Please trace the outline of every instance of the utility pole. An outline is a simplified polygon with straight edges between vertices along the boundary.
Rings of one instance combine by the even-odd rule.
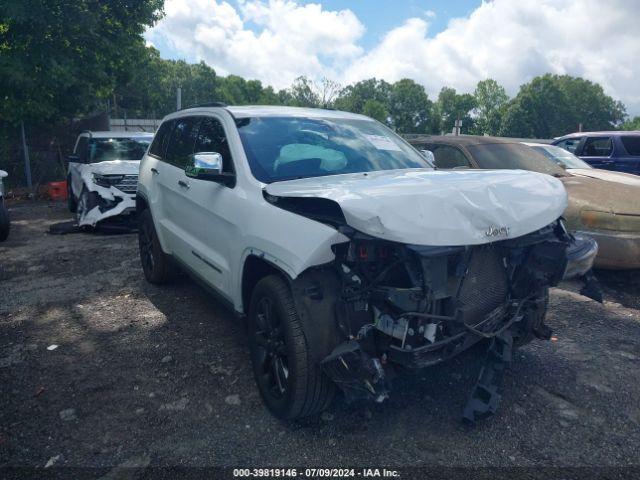
[[[25,131],[24,124],[24,120],[21,123],[21,131],[23,151],[25,164],[25,174],[27,185],[31,195],[33,195],[32,184],[31,168],[28,147],[27,147]]]
[[[177,110],[181,110],[182,108],[182,94],[181,96],[182,90],[181,92],[181,87],[178,87],[177,90]]]
[[[454,124],[453,135],[455,136],[459,136],[461,132],[462,122],[460,119],[456,119]]]

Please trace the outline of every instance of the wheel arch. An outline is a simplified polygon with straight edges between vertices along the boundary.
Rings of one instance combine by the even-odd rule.
[[[291,278],[284,270],[262,256],[254,254],[249,254],[245,259],[243,263],[241,282],[241,304],[243,313],[247,316],[253,290],[259,281],[269,275],[279,275],[290,287],[291,283]]]

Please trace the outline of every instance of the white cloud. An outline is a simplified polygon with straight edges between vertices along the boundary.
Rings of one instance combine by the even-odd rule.
[[[350,61],[363,53],[357,42],[364,32],[364,26],[350,10],[326,11],[318,4],[301,5],[289,0],[271,0],[267,3],[260,1],[241,1],[236,9],[230,3],[211,0],[166,0],[165,5],[165,18],[157,25],[146,33],[145,37],[156,45],[161,38],[175,51],[195,60],[203,60],[222,74],[229,73],[262,80],[266,84],[279,88],[288,87],[297,76],[305,75],[312,77],[328,76],[334,78],[344,71]]]
[[[434,36],[428,36],[428,21],[412,17],[402,25],[388,32],[379,45],[353,63],[345,72],[344,79],[349,82],[376,76],[392,80],[409,77],[423,84],[431,96],[435,96],[444,84],[462,91],[470,92],[479,80],[490,77],[500,81],[512,95],[516,93],[519,86],[536,76],[547,72],[581,76],[600,83],[608,94],[625,102],[631,112],[640,113],[640,30],[634,26],[634,19],[640,9],[640,0],[603,2],[596,0],[550,0],[528,1],[497,0],[484,3],[467,17],[452,20],[445,30]]]
[[[300,5],[293,0],[239,0],[237,7],[223,1],[207,0],[166,0],[165,5],[166,17],[145,35],[154,45],[168,44],[173,50],[193,59],[204,60],[222,74],[232,73],[260,80],[277,88],[287,87],[296,76],[305,75],[315,78],[326,76],[344,83],[375,77],[392,81],[405,77],[413,78],[424,85],[433,98],[444,84],[462,91],[472,91],[478,81],[487,77],[496,78],[513,96],[521,84],[538,75],[548,72],[581,76],[600,83],[608,94],[624,102],[631,113],[640,114],[640,33],[635,24],[640,0],[613,0],[606,2],[595,0],[544,0],[532,1],[496,0],[483,3],[467,17],[452,20],[443,31],[435,35],[429,35],[429,23],[434,15],[432,11],[419,18],[409,18],[401,25],[388,31],[377,45],[365,53],[358,44],[366,28],[350,10],[330,11],[317,4]]]

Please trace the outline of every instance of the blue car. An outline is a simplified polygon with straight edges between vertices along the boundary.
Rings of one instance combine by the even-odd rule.
[[[552,144],[561,147],[579,157],[590,165],[595,168],[629,173],[640,175],[640,131],[605,131],[601,132],[582,132],[570,134],[556,139]]]

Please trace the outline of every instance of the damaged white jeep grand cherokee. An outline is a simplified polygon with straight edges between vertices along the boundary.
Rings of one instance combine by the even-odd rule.
[[[567,275],[584,277],[586,295],[595,290],[589,271],[597,249],[593,241],[573,239],[559,220],[568,200],[562,184],[553,177],[525,171],[434,171],[418,151],[378,122],[364,116],[334,111],[280,107],[227,107],[219,105],[186,109],[165,118],[140,166],[137,206],[140,217],[139,243],[142,267],[147,280],[156,284],[169,280],[179,265],[248,319],[250,352],[257,385],[268,408],[279,418],[296,418],[316,413],[327,407],[338,386],[349,399],[386,399],[394,371],[428,367],[456,355],[483,339],[490,339],[489,355],[464,414],[469,420],[495,409],[498,396],[494,387],[513,346],[525,344],[534,337],[549,338],[550,331],[543,322],[547,307],[548,289]]]
[[[120,216],[119,220],[126,220],[135,210],[135,196],[139,163],[153,138],[153,134],[143,132],[87,131],[78,135],[73,154],[68,157],[69,164],[67,181],[69,210],[76,215],[77,224],[81,227],[94,227],[100,222]]]

